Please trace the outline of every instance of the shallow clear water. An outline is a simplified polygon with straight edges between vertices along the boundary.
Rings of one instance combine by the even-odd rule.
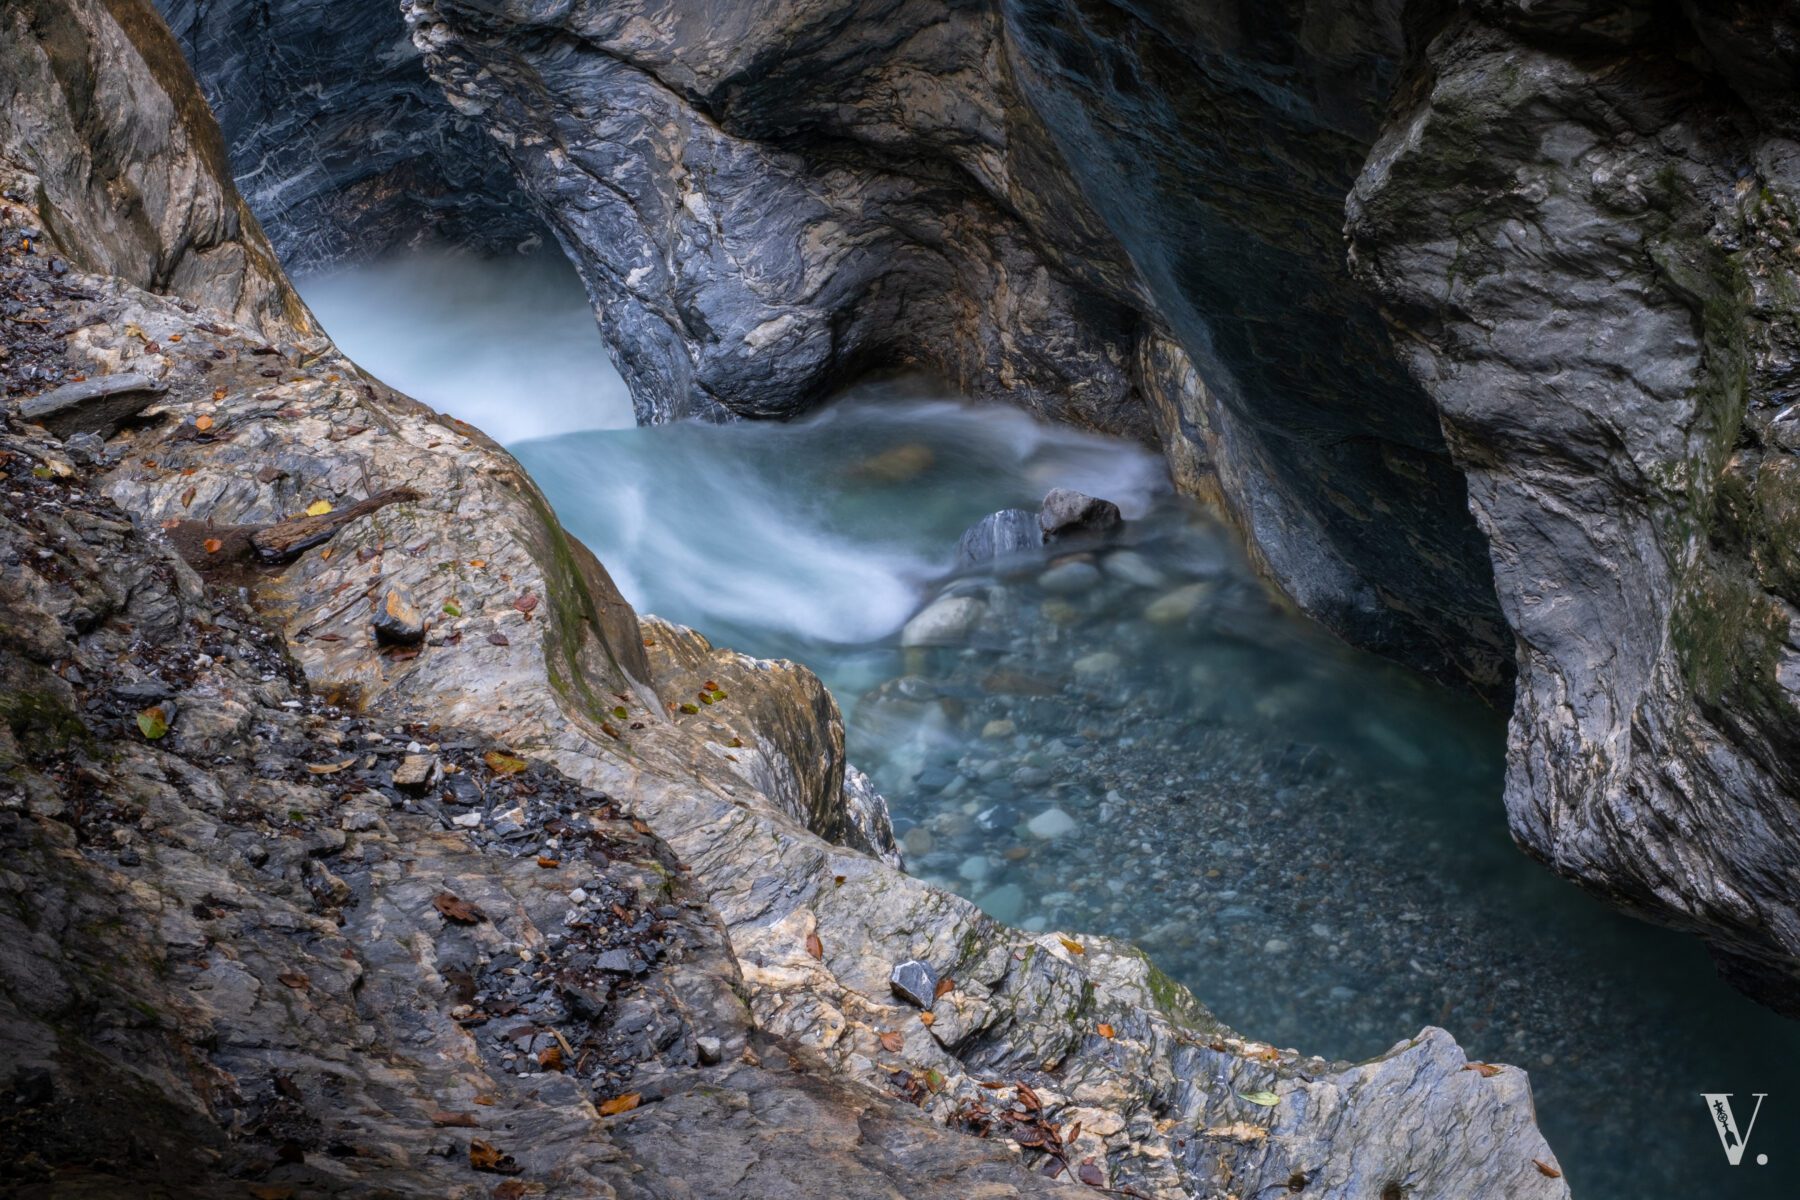
[[[1138,448],[1036,424],[1016,413],[877,389],[800,423],[725,427],[690,425],[570,433],[513,445],[569,526],[605,560],[633,602],[748,652],[798,658],[826,678],[848,713],[852,756],[885,790],[913,869],[1018,923],[1129,937],[1245,1033],[1330,1056],[1365,1058],[1431,1022],[1449,1028],[1472,1054],[1529,1068],[1543,1126],[1580,1197],[1791,1196],[1785,1161],[1800,1153],[1800,1095],[1782,1094],[1800,1066],[1800,1031],[1720,984],[1698,942],[1628,920],[1547,874],[1510,845],[1500,799],[1504,727],[1498,715],[1342,645],[1271,602],[1222,528],[1165,489],[1157,461]],[[950,571],[958,533],[989,510],[1034,504],[1055,484],[1116,498],[1132,518],[1122,539],[1080,559],[1030,558],[959,576]],[[948,646],[902,648],[900,626],[924,604],[945,593],[979,600],[979,619]],[[1742,1167],[1728,1167],[1699,1092],[1734,1091],[1745,1117],[1754,1091],[1770,1091]]]

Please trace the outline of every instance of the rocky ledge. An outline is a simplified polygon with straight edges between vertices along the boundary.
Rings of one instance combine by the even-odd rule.
[[[1331,1064],[1239,1037],[1128,947],[1076,934],[1012,931],[888,863],[879,803],[845,766],[836,704],[803,669],[720,651],[690,631],[636,616],[510,458],[477,432],[383,388],[314,333],[275,271],[251,289],[240,264],[273,262],[253,221],[211,225],[236,195],[201,155],[176,155],[171,186],[138,193],[129,229],[158,231],[132,258],[68,215],[117,197],[104,174],[48,169],[105,149],[131,163],[135,108],[82,107],[34,67],[0,123],[0,278],[11,398],[130,372],[160,386],[126,418],[109,405],[84,429],[76,401],[60,436],[8,416],[1,663],[7,678],[0,831],[8,846],[0,1032],[16,1070],[3,1112],[8,1152],[33,1194],[319,1194],[712,1196],[1119,1194],[1153,1196],[1567,1195],[1518,1069],[1468,1063],[1447,1034],[1430,1028],[1364,1065]],[[158,55],[139,3],[41,0],[32,19],[98,84],[183,113],[197,136],[209,121],[191,82]]]

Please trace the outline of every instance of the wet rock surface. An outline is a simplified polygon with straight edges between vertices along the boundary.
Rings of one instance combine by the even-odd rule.
[[[8,921],[4,1030],[32,1071],[9,1100],[48,1194],[91,1195],[160,1178],[193,1194],[241,1194],[245,1183],[319,1192],[484,1196],[515,1175],[524,1187],[653,1196],[659,1172],[699,1195],[814,1194],[1011,1195],[1121,1185],[1158,1198],[1273,1185],[1314,1170],[1323,1195],[1360,1195],[1378,1178],[1445,1194],[1560,1196],[1522,1072],[1461,1071],[1462,1053],[1435,1028],[1358,1067],[1336,1066],[1237,1037],[1123,944],[1020,933],[824,834],[849,841],[841,716],[805,670],[714,649],[695,633],[633,615],[594,558],[562,532],[519,467],[476,432],[382,388],[304,329],[241,325],[184,292],[157,296],[115,279],[52,270],[50,250],[18,236],[28,210],[5,207],[3,287],[57,331],[60,353],[32,339],[8,390],[26,394],[96,371],[153,371],[170,391],[101,449],[90,475],[44,435],[12,428],[4,470],[27,503],[7,528],[26,570],[8,570],[6,662],[49,698],[7,718]],[[198,545],[199,575],[156,539],[192,521],[257,528],[402,488],[413,497],[364,512],[285,564],[263,565]],[[998,1089],[1024,1125],[1054,1124],[1060,1143],[968,1136],[951,1127]],[[431,626],[418,646],[383,647],[369,624],[380,591],[406,588]],[[915,956],[955,981],[924,1015],[890,994],[891,965]],[[416,797],[391,786],[407,757],[431,755],[444,774]],[[88,735],[84,681],[110,689]],[[857,832],[879,850],[878,822]]]
[[[297,274],[347,259],[363,259],[422,243],[447,243],[483,253],[510,253],[543,240],[547,233],[478,122],[455,106],[427,76],[420,57],[409,44],[398,4],[379,2],[350,6],[312,1],[270,4],[209,3],[204,0],[156,0],[155,5],[180,43],[213,109],[248,206],[258,217],[288,271]]]
[[[1653,5],[1502,5],[1458,17],[1433,40],[1349,201],[1357,273],[1388,306],[1397,347],[1441,411],[1452,450],[1470,474],[1472,505],[1494,548],[1499,596],[1519,640],[1520,677],[1506,792],[1514,836],[1552,869],[1649,918],[1703,934],[1729,977],[1769,1005],[1800,1015],[1800,808],[1800,579],[1788,568],[1800,464],[1789,436],[1800,347],[1794,254],[1800,171],[1791,106],[1769,105],[1761,83],[1778,65],[1793,5],[1690,5],[1673,17]]]

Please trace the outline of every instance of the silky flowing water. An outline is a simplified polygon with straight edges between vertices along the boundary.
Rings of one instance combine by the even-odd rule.
[[[899,386],[865,388],[814,416],[787,424],[630,428],[618,378],[595,357],[591,320],[567,265],[548,259],[527,266],[436,260],[383,264],[301,284],[326,326],[377,375],[502,436],[637,607],[697,627],[722,645],[803,662],[825,678],[847,714],[851,755],[886,794],[912,870],[1020,926],[1127,938],[1245,1034],[1352,1061],[1379,1053],[1427,1023],[1447,1027],[1471,1054],[1529,1070],[1541,1121],[1578,1197],[1787,1197],[1800,1144],[1800,1031],[1721,984],[1698,941],[1629,920],[1529,861],[1509,840],[1502,801],[1504,717],[1343,644],[1272,600],[1226,529],[1168,489],[1159,459],[1141,448]],[[1130,518],[1122,538],[1072,554],[1037,553],[958,573],[953,546],[967,525],[1002,506],[1034,507],[1052,485],[1114,498]],[[1769,1092],[1741,1167],[1730,1168],[1699,1093],[1734,1092],[1741,1126],[1760,1092]],[[971,598],[951,645],[902,647],[904,623],[942,596]],[[506,378],[471,386],[470,355]]]

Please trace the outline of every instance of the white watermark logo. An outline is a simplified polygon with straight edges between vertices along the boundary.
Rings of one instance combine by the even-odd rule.
[[[1707,1103],[1708,1111],[1714,1123],[1730,1166],[1740,1165],[1766,1093],[1754,1093],[1756,1104],[1751,1113],[1749,1123],[1740,1134],[1731,1101],[1733,1093],[1720,1094],[1702,1094]],[[1759,1165],[1767,1165],[1768,1154],[1757,1154],[1755,1162]]]

